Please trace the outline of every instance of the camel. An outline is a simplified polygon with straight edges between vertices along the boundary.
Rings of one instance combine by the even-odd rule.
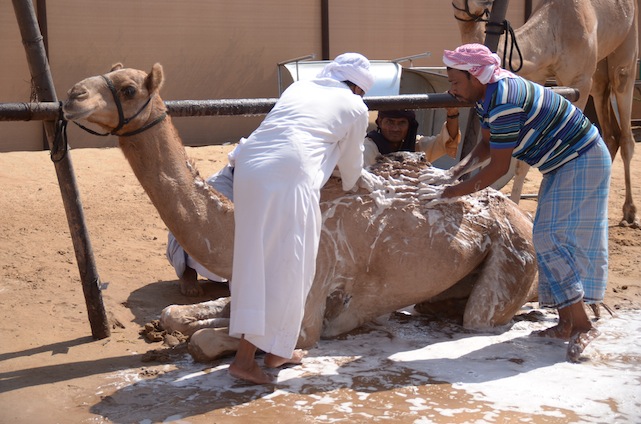
[[[506,325],[535,292],[536,260],[531,238],[532,220],[504,195],[491,189],[458,199],[420,200],[449,177],[448,172],[432,167],[417,153],[382,159],[371,168],[385,183],[372,192],[362,189],[344,193],[338,177],[332,177],[322,190],[323,223],[315,278],[308,298],[297,347],[310,348],[322,338],[340,335],[378,317],[415,304],[451,295],[466,298],[460,313],[465,328],[477,329]],[[154,64],[150,73],[116,64],[110,72],[82,80],[69,90],[63,109],[65,119],[73,121],[85,120],[119,136],[119,146],[164,223],[191,256],[209,270],[233,282],[231,273],[234,231],[234,205],[203,180],[187,156],[184,146],[159,94],[164,79],[162,65]],[[228,302],[226,298],[192,305],[172,305],[161,313],[163,328],[170,332],[178,329],[191,337],[189,350],[203,352],[199,358],[206,360],[234,351],[237,341],[227,335]]]
[[[526,23],[513,32],[523,58],[522,67],[517,74],[543,85],[549,79],[555,79],[559,85],[576,88],[581,96],[574,104],[581,109],[585,108],[590,94],[592,95],[603,138],[607,145],[613,161],[620,147],[624,168],[626,193],[623,208],[623,218],[620,225],[640,228],[632,196],[630,166],[635,144],[631,128],[631,115],[636,69],[638,42],[637,2],[633,0],[550,0],[536,2],[531,16]],[[452,3],[463,43],[484,42],[485,16],[489,15],[494,0],[453,0]],[[518,203],[529,166],[525,162],[517,161],[511,199]],[[503,57],[505,34],[498,43],[497,55]],[[618,121],[611,102],[611,95],[615,97],[618,110]],[[509,65],[518,67],[520,63],[509,64],[509,54],[505,68],[511,69]],[[511,62],[516,62],[518,56],[515,51]]]

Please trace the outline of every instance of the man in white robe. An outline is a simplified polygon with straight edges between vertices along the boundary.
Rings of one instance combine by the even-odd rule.
[[[369,69],[369,61],[358,53],[344,53],[327,65],[315,79],[295,82],[285,91],[260,126],[230,154],[230,165],[234,167],[235,236],[231,290],[231,317],[229,334],[241,338],[238,351],[228,370],[232,376],[258,384],[271,382],[273,378],[264,372],[254,359],[257,348],[265,352],[265,366],[273,368],[289,363],[300,363],[305,352],[295,350],[304,312],[305,301],[313,281],[321,229],[320,191],[337,165],[342,177],[343,189],[347,191],[354,187],[362,173],[364,137],[368,123],[368,110],[361,97],[373,84],[374,78]]]

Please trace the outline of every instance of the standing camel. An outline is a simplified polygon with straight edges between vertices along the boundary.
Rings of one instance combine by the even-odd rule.
[[[524,25],[514,31],[514,36],[523,58],[522,67],[517,73],[521,76],[544,85],[547,79],[555,79],[559,85],[576,88],[581,96],[574,104],[581,109],[585,108],[590,94],[592,95],[603,138],[607,145],[613,160],[619,148],[624,166],[626,191],[621,225],[640,228],[631,191],[630,163],[634,152],[634,140],[631,128],[631,115],[638,48],[637,2],[633,0],[548,0],[537,2],[531,16]],[[453,0],[454,15],[457,20],[463,44],[484,42],[485,16],[489,15],[494,0]],[[511,196],[512,200],[518,203],[529,166],[519,160]],[[497,54],[504,58],[504,34],[499,42]],[[614,111],[611,99],[612,94],[616,100],[618,119]],[[518,55],[514,50],[513,62]],[[518,68],[521,63],[511,63]],[[506,63],[504,67],[510,69],[510,64]]]
[[[307,300],[298,348],[312,347],[322,336],[334,336],[351,330],[370,320],[404,307],[426,301],[453,289],[466,300],[459,313],[466,328],[484,328],[506,324],[535,291],[536,260],[532,243],[532,222],[518,207],[501,194],[492,189],[451,201],[421,199],[422,193],[432,192],[445,171],[430,167],[425,160],[409,154],[382,162],[371,170],[387,182],[371,195],[365,191],[343,192],[338,178],[332,177],[321,192],[322,230],[314,282]],[[234,227],[234,205],[201,179],[188,157],[159,93],[164,78],[161,64],[154,65],[151,72],[124,68],[119,63],[109,73],[84,79],[71,89],[62,109],[67,120],[86,120],[119,137],[119,145],[138,179],[167,226],[190,256],[212,272],[231,280]],[[170,308],[168,322],[188,325],[180,330],[190,334],[203,327],[223,325],[222,331],[210,330],[205,349],[210,358],[235,347],[229,336],[219,309],[209,303],[184,306],[189,312],[181,315],[181,305]]]

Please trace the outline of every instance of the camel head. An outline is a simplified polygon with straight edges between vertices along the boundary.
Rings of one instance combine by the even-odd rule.
[[[485,25],[483,24],[488,18],[493,4],[493,0],[453,0],[452,5],[455,19],[456,19],[461,35],[461,41],[463,44],[470,43],[483,43],[485,38]]]
[[[164,79],[162,66],[158,63],[154,64],[149,74],[139,70],[124,68],[122,64],[116,63],[108,73],[84,79],[73,86],[68,92],[68,98],[63,106],[64,118],[73,121],[84,119],[101,127],[109,133],[114,134],[122,128],[133,123],[145,123],[150,117],[152,108],[148,107],[162,86]]]
[[[468,22],[475,21],[480,21],[488,18],[489,12],[492,8],[493,0],[452,0],[452,6],[454,10],[454,14],[457,20]]]

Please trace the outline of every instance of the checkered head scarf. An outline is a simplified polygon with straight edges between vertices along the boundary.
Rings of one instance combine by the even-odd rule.
[[[499,56],[489,50],[489,48],[481,44],[467,44],[458,47],[454,51],[444,50],[443,61],[446,66],[457,70],[468,71],[471,75],[475,77],[483,84],[493,83],[501,79],[515,76],[514,74],[500,67],[501,62]]]
[[[340,81],[349,81],[355,84],[366,92],[370,90],[374,84],[374,77],[370,70],[370,64],[369,60],[360,54],[356,53],[345,53],[336,57],[333,61],[326,65],[318,75],[319,78],[331,78]]]

